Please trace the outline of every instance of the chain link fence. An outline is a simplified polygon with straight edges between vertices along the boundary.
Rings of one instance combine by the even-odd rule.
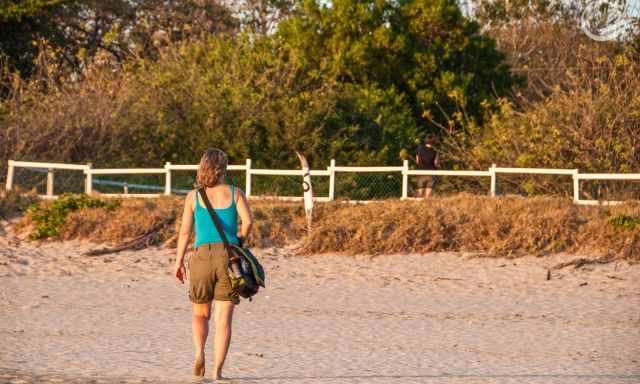
[[[303,197],[302,176],[298,175],[285,176],[281,175],[252,175],[252,181],[251,192],[253,196],[292,196]],[[329,193],[329,177],[325,176],[312,176],[311,181],[314,197],[326,197]]]
[[[434,179],[435,180],[432,194],[440,196],[449,196],[461,193],[468,193],[482,195],[486,195],[490,194],[490,177],[454,176],[435,176]],[[411,175],[408,179],[408,197],[422,197],[418,195],[418,191],[421,187],[420,182],[420,176]]]
[[[527,196],[539,195],[542,189],[544,195],[550,196],[554,196],[571,198],[573,195],[573,177],[566,175],[538,175],[532,174],[528,175],[506,174],[500,174],[497,183],[496,193],[500,195],[512,194],[516,195]]]
[[[402,175],[398,172],[365,173],[337,172],[335,180],[335,197],[338,199],[361,200],[377,200],[402,197]]]
[[[585,198],[590,200],[609,201],[640,200],[640,181],[604,180],[582,180],[580,188],[581,198]]]
[[[16,167],[14,171],[13,185],[21,189],[29,191],[35,191],[39,194],[46,194],[48,170],[40,168],[28,168]],[[54,194],[69,193],[84,193],[85,174],[81,171],[73,170],[54,170],[54,185],[53,183]]]

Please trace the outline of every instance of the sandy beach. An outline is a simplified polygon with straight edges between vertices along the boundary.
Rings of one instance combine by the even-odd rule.
[[[547,268],[576,257],[568,255],[539,258],[498,259],[476,258],[460,254],[388,255],[372,257],[351,257],[334,255],[294,256],[291,249],[265,249],[256,251],[268,271],[268,287],[252,302],[243,301],[236,311],[233,341],[225,374],[240,383],[640,383],[640,266],[622,262],[553,271],[548,281]],[[5,232],[0,239],[0,383],[191,383],[192,350],[189,306],[185,289],[170,275],[174,250],[159,248],[94,257],[81,255],[97,245],[76,241],[35,243],[14,241]],[[208,341],[207,377],[211,372],[211,337]]]

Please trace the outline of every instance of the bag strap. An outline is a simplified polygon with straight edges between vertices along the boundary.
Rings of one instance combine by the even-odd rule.
[[[225,248],[229,254],[230,259],[232,257],[231,248],[227,238],[222,227],[222,225],[217,215],[212,207],[210,202],[208,198],[204,187],[198,190],[212,219],[215,226],[223,242]]]

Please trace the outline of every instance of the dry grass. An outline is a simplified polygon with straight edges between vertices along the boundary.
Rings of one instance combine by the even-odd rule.
[[[576,206],[570,200],[545,197],[536,198],[504,197],[498,199],[463,194],[453,197],[436,198],[426,201],[407,202],[391,201],[382,204],[350,205],[319,219],[304,244],[302,251],[308,253],[337,252],[351,254],[418,253],[441,251],[477,252],[487,256],[499,256],[514,257],[527,254],[538,255],[566,252],[586,254],[595,256],[610,255],[617,258],[640,260],[640,226],[633,228],[616,227],[610,223],[611,218],[621,215],[640,216],[640,202],[605,208]]]
[[[160,231],[158,241],[164,241],[172,237],[176,231],[173,225],[180,211],[181,203],[179,199],[162,197],[157,199],[122,199],[118,207],[111,211],[101,208],[92,208],[71,212],[67,217],[60,233],[61,239],[85,238],[96,242],[117,244],[144,234],[163,223],[168,223]]]
[[[0,190],[0,218],[4,219],[8,219],[23,212],[32,204],[39,200],[36,191],[31,191],[27,193],[18,189],[15,189],[10,191]]]
[[[302,202],[286,202],[270,200],[251,200],[251,206],[254,217],[254,228],[250,245],[257,247],[282,246],[304,239],[308,233],[306,216]],[[314,209],[314,216],[315,220],[319,220],[324,217],[330,216],[335,212],[349,207],[337,202],[317,204]]]
[[[302,203],[252,200],[251,204],[255,219],[251,246],[258,247],[282,246],[303,240],[300,253],[306,254],[332,252],[347,254],[417,253],[443,251],[476,252],[485,256],[518,257],[526,254],[539,255],[568,252],[594,257],[606,257],[640,261],[640,225],[632,226],[613,225],[612,219],[624,215],[640,219],[640,201],[612,207],[588,207],[576,206],[568,199],[543,197],[532,198],[512,197],[493,198],[461,194],[453,197],[440,197],[425,201],[390,201],[368,204],[347,204],[338,202],[316,205],[314,228],[308,236]],[[143,199],[124,199],[115,210],[109,211],[102,208],[83,209],[69,214],[60,233],[61,239],[84,238],[101,243],[117,244],[144,234],[162,223],[166,223],[157,236],[157,242],[174,247],[184,200],[180,198],[160,198],[151,200]]]
[[[250,246],[263,247],[275,246],[280,247],[292,242],[299,241],[306,233],[306,222],[304,208],[301,203],[269,201],[256,201],[250,203],[254,217],[254,226],[252,235],[250,239]]]
[[[60,232],[60,238],[64,240],[71,239],[87,239],[99,243],[119,244],[125,241],[145,234],[162,223],[166,223],[157,236],[157,242],[174,248],[176,244],[176,235],[180,226],[184,198],[168,197],[162,197],[157,199],[122,199],[117,207],[112,211],[102,208],[93,208],[76,211],[69,213]],[[284,246],[286,244],[300,240],[306,233],[306,220],[304,216],[304,209],[300,203],[294,203],[258,200],[250,202],[255,219],[253,234],[250,245],[256,247]],[[25,217],[22,224],[25,229],[29,227],[29,217]]]

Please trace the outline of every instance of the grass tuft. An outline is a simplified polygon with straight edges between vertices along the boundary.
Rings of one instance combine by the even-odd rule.
[[[67,216],[72,212],[80,210],[95,208],[101,208],[107,211],[113,211],[120,203],[116,200],[107,201],[94,198],[84,195],[62,194],[55,200],[33,204],[27,210],[28,217],[36,224],[34,229],[29,236],[32,240],[54,237],[58,236],[65,226]]]
[[[610,224],[616,227],[620,227],[628,230],[632,230],[636,228],[636,227],[640,227],[640,216],[618,215],[619,216],[612,217],[609,221]]]

